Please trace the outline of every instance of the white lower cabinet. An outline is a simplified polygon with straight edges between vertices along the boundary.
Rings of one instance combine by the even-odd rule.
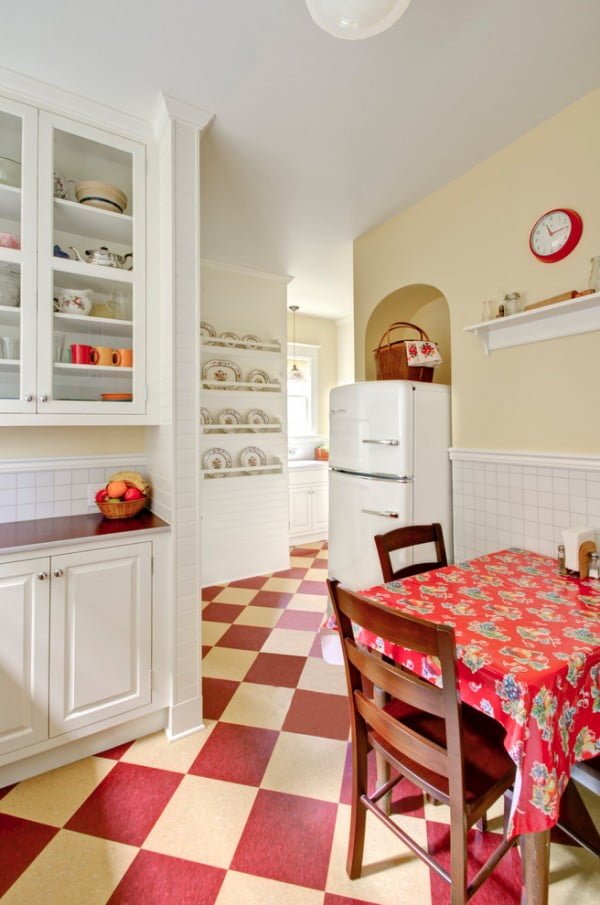
[[[139,543],[66,553],[0,564],[0,755],[113,717],[151,703],[152,542]]]
[[[316,464],[314,468],[308,467],[298,470],[290,468],[289,475],[289,522],[290,540],[296,542],[326,539],[328,530],[328,493],[327,468]]]
[[[0,754],[44,740],[48,733],[48,671],[49,649],[49,557],[0,565],[0,700]]]

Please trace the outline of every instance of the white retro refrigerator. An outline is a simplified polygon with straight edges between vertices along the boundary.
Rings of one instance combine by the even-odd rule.
[[[373,537],[401,526],[441,522],[448,558],[452,562],[451,474],[449,456],[451,440],[450,386],[387,380],[365,382],[334,388],[330,395],[330,490],[329,575],[355,591],[381,582],[381,571]],[[394,553],[394,568],[413,562],[412,550]],[[433,545],[416,549],[415,561],[435,558]]]

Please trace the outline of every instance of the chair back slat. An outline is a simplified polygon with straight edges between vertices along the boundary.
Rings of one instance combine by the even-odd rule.
[[[443,693],[441,689],[412,673],[399,667],[388,664],[364,649],[357,647],[356,643],[349,639],[345,639],[348,659],[358,670],[376,686],[386,692],[394,698],[404,701],[412,707],[423,710],[438,717],[444,717]]]
[[[366,722],[381,738],[410,759],[427,768],[443,776],[448,777],[450,771],[447,749],[426,738],[410,728],[406,726],[383,710],[361,692],[355,692],[354,696],[357,710]]]
[[[448,565],[442,527],[438,522],[428,525],[406,526],[398,528],[374,538],[382,570],[383,579],[386,583],[396,579],[407,577]],[[430,543],[435,544],[437,561],[433,562],[419,563],[394,570],[391,560],[391,553],[398,550]]]

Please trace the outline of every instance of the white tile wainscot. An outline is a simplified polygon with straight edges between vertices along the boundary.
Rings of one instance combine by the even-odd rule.
[[[558,544],[562,542],[562,530],[568,526],[585,525],[595,528],[597,543],[600,547],[600,456],[589,456],[466,449],[452,449],[454,517],[455,559],[459,561],[511,546],[517,546],[549,556],[555,556]]]

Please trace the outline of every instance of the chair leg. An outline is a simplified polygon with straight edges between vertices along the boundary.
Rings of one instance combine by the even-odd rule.
[[[450,869],[451,881],[451,905],[466,905],[467,901],[467,830],[463,812],[451,813],[450,837],[451,853],[451,865]]]
[[[361,801],[361,795],[368,793],[367,761],[368,747],[365,730],[354,734],[352,750],[352,796],[350,829],[346,868],[348,876],[352,879],[358,878],[361,874],[365,837],[367,811]]]
[[[390,778],[390,768],[389,764],[386,760],[377,750],[375,753],[377,778],[376,783],[377,789],[385,784]],[[389,700],[389,696],[383,690],[374,685],[373,693],[373,697],[376,704],[381,707],[385,707]],[[390,790],[379,802],[379,806],[384,813],[388,815],[392,814],[391,813],[392,793]]]

